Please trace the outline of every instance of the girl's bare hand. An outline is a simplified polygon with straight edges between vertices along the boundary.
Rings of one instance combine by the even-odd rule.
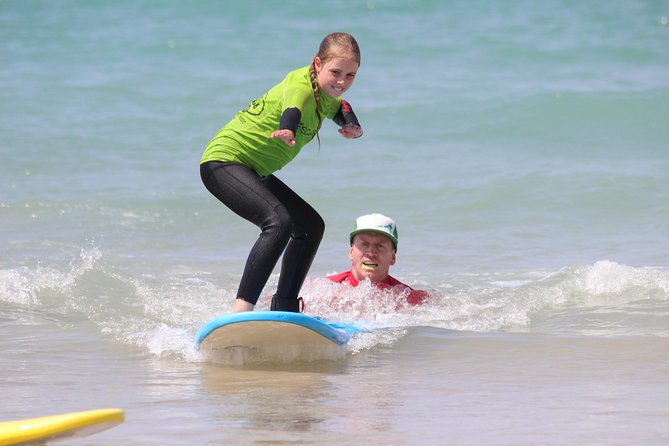
[[[283,129],[272,132],[271,137],[280,139],[284,141],[289,147],[294,147],[296,143],[294,137],[294,133],[290,130],[286,129]]]
[[[338,130],[341,135],[348,139],[357,138],[363,135],[363,131],[360,126],[352,124],[347,124]]]

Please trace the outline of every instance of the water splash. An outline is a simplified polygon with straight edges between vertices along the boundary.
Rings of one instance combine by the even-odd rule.
[[[406,292],[379,289],[364,281],[356,288],[319,278],[308,279],[301,293],[306,302],[306,313],[339,322],[355,323],[369,330],[353,337],[346,350],[348,355],[395,343],[414,327],[430,327],[449,330],[487,332],[500,331],[529,331],[628,336],[636,335],[669,336],[669,270],[656,267],[635,267],[603,260],[591,264],[566,267],[557,271],[512,273],[462,274],[442,277],[436,287],[429,289],[431,297],[425,305],[413,306],[406,303]],[[81,250],[80,256],[63,268],[52,266],[26,266],[0,271],[0,303],[37,312],[48,312],[49,317],[92,322],[109,341],[135,346],[150,355],[162,358],[174,357],[194,362],[206,360],[193,348],[194,336],[200,326],[215,316],[229,312],[235,295],[238,278],[213,278],[192,270],[175,268],[160,275],[135,274],[119,271],[106,264],[103,254],[98,248]],[[266,309],[270,296],[262,296],[257,309]]]
[[[8,270],[0,270],[0,300],[25,306],[38,305],[43,302],[43,292],[49,291],[57,293],[66,293],[77,281],[82,275],[93,268],[95,264],[102,256],[101,250],[95,248],[90,249],[81,249],[80,258],[71,262],[69,267],[64,273],[55,268],[38,265],[33,268],[24,266]]]

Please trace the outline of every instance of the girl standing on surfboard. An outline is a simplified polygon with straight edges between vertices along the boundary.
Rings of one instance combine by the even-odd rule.
[[[200,165],[201,178],[206,188],[219,200],[237,214],[260,228],[261,232],[248,257],[232,311],[252,311],[279,258],[283,254],[279,281],[270,306],[271,310],[300,312],[299,292],[314,258],[326,227],[322,218],[313,208],[273,174],[295,158],[303,146],[317,136],[324,118],[330,118],[340,126],[339,133],[347,139],[360,137],[363,132],[349,104],[339,97],[351,87],[360,64],[360,50],[355,38],[349,34],[340,32],[326,35],[310,65],[288,73],[284,79],[260,98],[254,100],[218,132],[205,149]]]

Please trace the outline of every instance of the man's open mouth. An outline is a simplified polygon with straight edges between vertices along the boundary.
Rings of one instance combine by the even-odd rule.
[[[378,263],[364,262],[362,264],[362,268],[366,270],[374,270],[378,268],[379,267]]]

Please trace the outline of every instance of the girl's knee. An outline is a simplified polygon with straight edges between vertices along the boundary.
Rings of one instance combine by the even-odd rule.
[[[266,233],[270,232],[275,233],[278,238],[287,241],[291,235],[293,223],[290,215],[285,208],[279,207],[265,220],[261,226],[262,233]]]
[[[311,232],[314,236],[314,238],[322,239],[325,231],[325,223],[321,216],[317,214],[316,215],[311,223],[310,221],[310,226],[312,227]]]
[[[315,213],[299,225],[294,226],[291,237],[295,239],[306,239],[320,242],[323,236],[325,231],[325,223],[319,214]]]

